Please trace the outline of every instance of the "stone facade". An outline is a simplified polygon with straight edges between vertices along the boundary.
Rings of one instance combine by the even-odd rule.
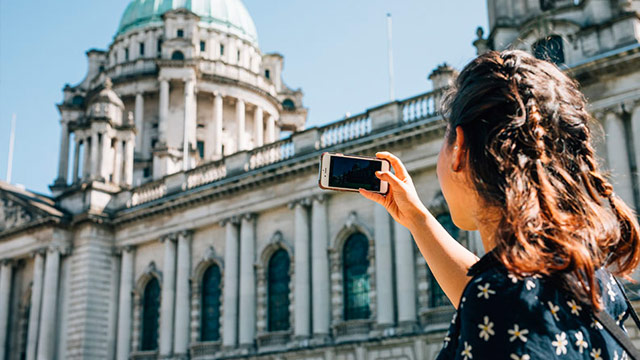
[[[196,9],[175,7],[149,23],[139,19],[120,29],[108,51],[89,50],[89,73],[79,85],[65,87],[61,112],[61,142],[59,172],[49,198],[0,181],[0,359],[212,359],[217,358],[357,360],[433,359],[440,349],[454,309],[441,299],[422,256],[405,228],[395,223],[383,208],[354,193],[323,191],[317,187],[319,154],[326,151],[368,155],[387,149],[400,157],[411,173],[419,194],[435,216],[449,216],[434,172],[445,124],[436,111],[442,88],[447,86],[457,71],[443,64],[429,76],[435,90],[404,100],[380,105],[329,125],[305,129],[306,110],[302,105],[302,92],[283,86],[281,54],[261,54],[256,39],[241,31],[250,19],[242,18],[235,26],[223,27]],[[490,34],[485,38],[481,28],[474,43],[479,53],[510,46],[559,56],[557,44],[551,51],[534,47],[559,34],[564,68],[579,80],[603,132],[598,134],[597,149],[606,167],[612,171],[616,191],[635,209],[640,202],[640,85],[640,1],[625,0],[609,2],[592,0],[570,1],[488,0]],[[354,233],[366,237],[368,318],[345,320],[345,244]],[[269,260],[280,249],[289,257],[288,328],[269,331]],[[219,337],[203,341],[205,273],[213,266],[220,268]],[[483,253],[478,233],[459,231],[458,240],[477,254]],[[157,304],[150,303],[149,285],[158,282]],[[150,309],[157,311],[156,328],[148,329]],[[227,6],[243,6],[238,0],[226,0]],[[279,141],[280,130],[293,132]]]

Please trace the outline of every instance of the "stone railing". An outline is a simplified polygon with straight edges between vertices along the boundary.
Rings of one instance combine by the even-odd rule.
[[[319,128],[320,134],[320,148],[324,148],[338,144],[368,135],[372,129],[372,122],[368,113],[363,113],[340,121],[329,124]]]
[[[413,97],[402,101],[402,118],[404,122],[410,122],[423,119],[429,117],[433,117],[436,115],[440,101],[441,91],[430,92]]]
[[[384,131],[418,121],[435,119],[437,115],[436,111],[441,91],[425,93],[405,100],[391,102],[368,110],[363,113],[319,127],[313,127],[293,134],[287,138],[250,150],[240,151],[213,162],[207,163],[188,171],[168,175],[161,179],[130,190],[131,196],[126,203],[128,208],[150,202],[174,193],[195,188],[270,165],[279,163],[294,157],[333,147],[380,131]]]
[[[143,185],[132,190],[132,194],[129,203],[129,207],[134,206],[152,201],[161,198],[166,195],[167,191],[166,184],[161,180],[148,183]]]
[[[249,157],[248,170],[251,170],[265,166],[291,158],[295,155],[295,147],[291,137],[254,149],[249,152]]]
[[[216,181],[226,177],[226,167],[224,161],[218,160],[219,161],[212,162],[191,170],[186,173],[186,189],[190,189]]]

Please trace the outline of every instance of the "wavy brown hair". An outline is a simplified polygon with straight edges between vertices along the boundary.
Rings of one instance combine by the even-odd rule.
[[[478,56],[463,69],[445,96],[441,110],[448,122],[445,138],[449,145],[455,141],[455,128],[460,126],[465,136],[465,158],[470,170],[470,179],[485,205],[498,209],[500,219],[494,241],[494,253],[510,272],[523,276],[533,274],[551,275],[572,292],[576,298],[601,310],[600,289],[596,287],[595,269],[607,265],[615,275],[627,276],[638,265],[640,258],[640,244],[638,223],[634,212],[614,193],[612,185],[601,172],[595,157],[589,123],[593,120],[586,108],[586,101],[576,82],[550,62],[539,60],[521,50],[506,50],[501,52],[493,51]]]

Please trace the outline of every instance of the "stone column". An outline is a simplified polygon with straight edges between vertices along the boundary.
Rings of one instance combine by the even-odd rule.
[[[62,184],[66,184],[67,177],[68,171],[69,149],[69,136],[68,123],[65,121],[61,121],[61,136],[60,145],[58,177],[57,182]]]
[[[391,222],[392,219],[383,206],[375,203],[374,210],[375,262],[376,270],[375,274],[376,278],[377,319],[377,326],[381,328],[389,327],[394,324],[394,299],[392,257]],[[411,263],[409,259],[402,260]]]
[[[175,276],[176,256],[175,235],[169,235],[161,239],[164,243],[163,279],[161,298],[160,331],[159,355],[166,357],[172,355],[173,345],[173,330],[175,290]]]
[[[213,154],[216,158],[220,158],[223,155],[222,150],[222,139],[223,117],[223,98],[219,93],[215,95],[214,106],[214,121]]]
[[[306,207],[308,201],[306,198],[289,203],[289,208],[294,208],[294,240],[295,262],[294,313],[294,337],[299,340],[309,337],[310,333],[310,317],[311,313],[310,294],[310,278],[309,257],[310,253],[309,244],[309,222]]]
[[[263,111],[260,106],[256,106],[254,114],[254,133],[255,143],[254,147],[260,147],[264,144],[263,125]]]
[[[170,88],[168,79],[161,78],[160,81],[159,108],[158,139],[160,143],[165,144],[167,143],[168,117],[169,109],[169,98]]]
[[[270,114],[269,113],[267,117],[266,130],[266,143],[271,143],[275,141],[275,120],[274,115]]]
[[[225,253],[224,280],[224,285],[223,290],[224,294],[223,313],[223,347],[230,348],[237,346],[238,308],[238,265],[239,256],[238,231],[236,225],[237,219],[231,218],[221,222],[221,225],[226,227]]]
[[[239,336],[239,345],[245,347],[251,347],[254,341],[256,322],[256,292],[254,268],[255,254],[255,230],[254,230],[256,214],[246,214],[242,217],[240,231],[240,288],[239,305],[240,309],[239,316],[239,323],[240,327]]]
[[[245,138],[244,134],[245,130],[245,104],[243,100],[238,98],[236,101],[236,113],[237,135],[237,151],[241,151],[246,149],[245,144]]]
[[[112,182],[118,185],[120,185],[122,181],[123,157],[123,142],[120,138],[116,138],[115,148],[114,161],[113,177]]]
[[[412,330],[416,320],[416,299],[415,276],[415,260],[411,235],[410,231],[402,225],[394,221],[395,244],[396,287],[398,315],[398,325],[409,327],[405,330]]]
[[[312,229],[311,236],[312,245],[311,258],[312,274],[313,330],[314,336],[325,337],[329,336],[330,326],[330,288],[328,254],[328,235],[327,202],[328,197],[325,193],[317,196],[313,197],[312,210]]]
[[[89,178],[90,172],[91,163],[90,162],[91,156],[90,158],[91,152],[91,143],[90,139],[92,139],[88,136],[84,136],[86,137],[83,140],[83,146],[84,156],[82,170],[82,178],[85,180]]]
[[[190,247],[191,237],[191,232],[185,231],[178,234],[177,257],[176,293],[175,312],[174,349],[174,354],[186,358],[188,353],[190,312],[190,293],[189,289],[191,249]]]
[[[182,169],[185,171],[191,169],[190,160],[190,151],[191,145],[195,145],[195,133],[196,129],[195,112],[193,108],[194,84],[194,80],[186,80],[184,86],[184,110],[183,133],[183,152]]]
[[[35,360],[38,340],[38,331],[40,323],[40,314],[42,299],[44,264],[44,252],[39,251],[34,254],[34,267],[32,291],[31,295],[29,317],[27,341],[27,349],[26,360]]]
[[[108,155],[111,147],[111,139],[108,135],[108,131],[104,131],[101,136],[102,141],[101,144],[101,149],[100,154],[101,152],[100,171],[100,176],[107,182],[109,174],[108,173],[108,165],[109,159]]]
[[[135,126],[137,131],[136,136],[135,146],[136,152],[140,153],[142,149],[142,143],[144,127],[144,121],[143,123],[144,115],[144,97],[142,93],[137,93],[135,97]]]
[[[56,330],[56,321],[58,290],[60,263],[60,251],[56,248],[49,248],[46,255],[42,303],[40,325],[38,338],[37,355],[37,360],[45,360],[50,359],[55,350]]]
[[[634,207],[635,203],[634,199],[630,166],[626,138],[626,131],[622,120],[618,113],[614,111],[608,111],[605,116],[605,121],[604,125],[606,137],[606,145],[608,157],[608,164],[613,176],[612,181],[614,186],[614,190],[625,202],[629,206]]]
[[[96,178],[99,174],[98,170],[99,166],[99,137],[97,132],[93,132],[91,142],[91,167],[90,178]]]
[[[131,351],[132,312],[132,295],[133,285],[135,248],[128,246],[122,249],[120,282],[118,314],[118,327],[116,353],[116,360],[127,360]]]
[[[625,108],[631,113],[631,124],[634,147],[634,150],[636,162],[636,181],[639,183],[635,184],[640,191],[640,100],[636,100],[635,103],[626,104]]]
[[[78,174],[79,168],[79,163],[80,159],[79,156],[80,146],[81,140],[76,137],[75,140],[74,156],[73,173],[73,182],[75,183],[78,181],[79,177],[79,172]]]
[[[4,360],[7,347],[7,342],[9,313],[9,309],[11,290],[12,275],[13,269],[11,260],[6,259],[1,261],[0,270],[0,360]]]
[[[124,152],[124,157],[125,155],[124,164],[124,184],[128,186],[133,186],[134,150],[134,139],[129,139],[125,141]]]

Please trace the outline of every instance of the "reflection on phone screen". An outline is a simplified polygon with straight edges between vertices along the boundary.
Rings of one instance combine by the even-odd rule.
[[[375,171],[381,170],[382,161],[349,158],[332,156],[330,163],[329,186],[334,187],[350,188],[354,189],[363,188],[372,191],[380,191],[380,180],[375,175]]]

